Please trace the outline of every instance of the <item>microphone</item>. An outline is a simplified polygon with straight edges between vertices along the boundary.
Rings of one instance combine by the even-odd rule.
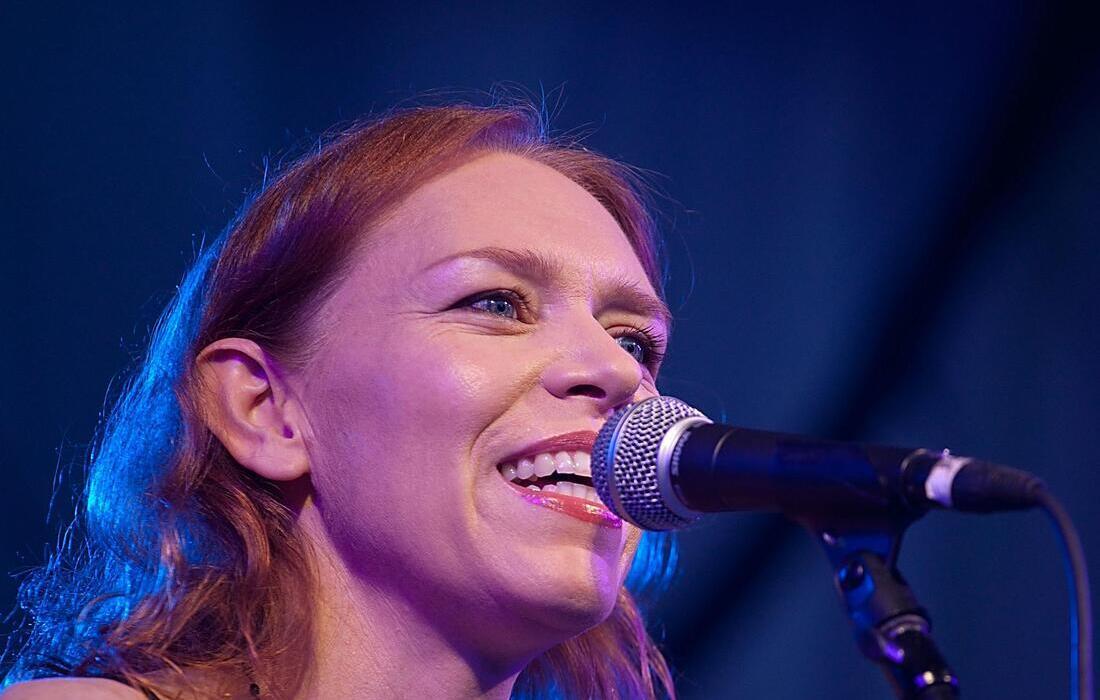
[[[1045,487],[1042,481],[1028,472],[941,451],[845,443],[715,424],[695,408],[670,396],[658,396],[619,408],[600,430],[592,454],[593,483],[602,501],[618,516],[646,530],[672,530],[688,526],[706,512],[777,511],[815,530],[860,531],[907,525],[934,507],[979,513],[1030,508]]]

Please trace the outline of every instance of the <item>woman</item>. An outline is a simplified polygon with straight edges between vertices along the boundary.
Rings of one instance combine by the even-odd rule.
[[[654,229],[628,169],[578,146],[548,141],[534,108],[417,108],[351,129],[291,167],[266,187],[192,269],[157,328],[145,363],[118,401],[93,457],[83,512],[87,541],[71,564],[58,558],[25,584],[20,596],[34,623],[7,681],[59,676],[10,686],[4,698],[350,698],[661,697],[673,694],[669,670],[648,636],[625,580],[633,567],[632,587],[659,579],[670,558],[665,542],[647,542],[632,565],[640,534],[599,505],[586,474],[595,431],[616,407],[657,393],[655,382],[668,332]]]

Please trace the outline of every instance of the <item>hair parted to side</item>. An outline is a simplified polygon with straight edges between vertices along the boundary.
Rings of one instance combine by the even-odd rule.
[[[658,293],[664,293],[657,234],[638,178],[630,168],[572,143],[548,139],[538,108],[525,104],[485,107],[462,104],[405,109],[346,129],[286,168],[257,194],[228,228],[196,261],[158,322],[142,365],[124,388],[99,434],[77,518],[76,537],[68,530],[56,555],[22,584],[19,601],[27,616],[23,644],[4,682],[59,675],[111,677],[140,688],[169,691],[205,674],[250,677],[262,686],[292,695],[306,676],[314,578],[311,554],[276,486],[237,464],[206,426],[199,411],[195,357],[207,344],[228,336],[252,339],[288,367],[300,367],[310,355],[307,319],[341,279],[350,254],[377,221],[428,178],[480,152],[507,150],[549,165],[587,189],[617,220]],[[605,622],[549,651],[523,670],[512,697],[623,698],[675,697],[670,670],[646,630],[632,591],[661,586],[675,564],[671,540],[647,533],[613,612]]]

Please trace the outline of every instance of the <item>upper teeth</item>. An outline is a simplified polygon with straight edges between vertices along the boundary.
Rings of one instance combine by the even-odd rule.
[[[582,451],[571,452],[541,453],[532,457],[523,458],[514,463],[506,463],[501,466],[502,473],[507,480],[530,480],[533,476],[546,477],[556,472],[560,474],[576,474],[582,476],[591,477],[590,454]]]

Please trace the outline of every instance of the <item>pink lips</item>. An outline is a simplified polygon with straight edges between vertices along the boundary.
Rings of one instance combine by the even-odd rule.
[[[583,521],[618,530],[622,527],[622,520],[609,511],[604,505],[572,496],[553,492],[536,491],[524,488],[509,481],[510,486],[530,504],[547,508]],[[541,453],[568,452],[582,451],[591,453],[597,436],[595,431],[575,431],[539,441],[525,447],[506,458],[500,464],[514,463],[525,457],[532,457]]]
[[[509,485],[525,500],[529,503],[556,511],[583,521],[614,529],[622,529],[622,520],[608,510],[605,506],[572,496],[551,492],[533,491],[510,483]]]

